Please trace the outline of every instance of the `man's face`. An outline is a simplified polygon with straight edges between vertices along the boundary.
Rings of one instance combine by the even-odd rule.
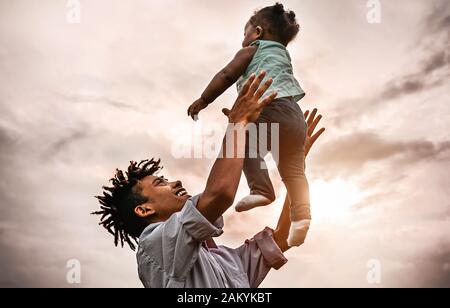
[[[173,213],[180,212],[187,200],[191,197],[183,187],[181,181],[169,182],[163,177],[152,176],[148,176],[144,178],[133,188],[144,197],[145,197],[149,200],[146,204],[136,207],[135,212],[138,216],[145,218],[151,218],[152,222],[166,221]]]

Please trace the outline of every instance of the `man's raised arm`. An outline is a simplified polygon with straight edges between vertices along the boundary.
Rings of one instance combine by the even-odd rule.
[[[271,78],[260,87],[260,85],[265,76],[264,71],[257,76],[252,75],[246,83],[243,88],[231,110],[223,109],[229,120],[227,135],[231,132],[235,138],[224,138],[222,152],[216,160],[211,171],[204,191],[198,203],[197,208],[203,216],[213,223],[233,204],[238,187],[243,167],[245,148],[245,128],[247,124],[256,121],[260,114],[263,108],[272,102],[277,94],[273,93],[262,101],[260,100],[272,83]],[[229,145],[229,139],[233,139]]]

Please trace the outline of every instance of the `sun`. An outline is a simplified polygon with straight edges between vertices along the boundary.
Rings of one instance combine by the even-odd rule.
[[[351,212],[352,206],[363,200],[366,194],[360,190],[360,188],[354,183],[340,178],[336,178],[328,181],[322,180],[315,180],[310,182],[311,211],[314,220],[326,220],[336,222],[342,222],[347,220]]]

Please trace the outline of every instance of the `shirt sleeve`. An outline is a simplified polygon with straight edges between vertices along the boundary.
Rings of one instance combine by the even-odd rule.
[[[212,224],[197,210],[196,206],[200,196],[195,196],[187,201],[181,212],[175,213],[166,221],[159,224],[156,228],[145,230],[141,236],[139,254],[148,262],[152,263],[152,271],[143,274],[151,275],[155,270],[155,266],[163,275],[168,280],[165,286],[182,286],[185,280],[187,275],[196,261],[203,241],[212,237],[219,236],[224,231]],[[153,277],[148,277],[151,281]]]
[[[281,250],[276,243],[273,237],[273,230],[269,228],[265,228],[264,230],[257,234],[251,240],[246,240],[244,244],[237,249],[238,252],[249,280],[250,287],[255,288],[259,286],[269,272],[271,268],[278,269],[282,267],[287,261]]]

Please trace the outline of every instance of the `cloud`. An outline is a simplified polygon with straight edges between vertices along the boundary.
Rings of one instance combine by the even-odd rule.
[[[432,5],[432,9],[424,19],[424,24],[425,28],[424,31],[428,31],[432,33],[441,32],[448,32],[448,27],[450,24],[450,5],[448,1],[444,0],[435,1]]]
[[[450,76],[450,53],[447,47],[450,42],[450,34],[446,26],[450,17],[450,7],[447,0],[436,2],[433,6],[427,17],[424,18],[424,29],[423,34],[418,46],[414,47],[424,50],[425,54],[419,62],[415,64],[416,70],[411,73],[398,76],[389,82],[381,94],[379,99],[394,99],[403,95],[409,95],[428,90],[434,87],[439,86],[445,83],[443,79],[448,80]],[[435,75],[441,71],[442,74]]]
[[[15,148],[15,144],[7,133],[5,129],[0,126],[0,148],[2,149],[0,152],[0,173],[4,179],[9,177],[9,173],[7,167],[10,163],[11,158],[11,154],[14,153]],[[11,200],[9,197],[9,186],[7,181],[0,181],[0,205],[10,204]],[[2,220],[7,220],[9,216],[9,210],[3,206],[0,206],[0,232],[1,230],[0,237],[1,239],[3,232],[3,225],[1,224]]]
[[[317,166],[321,170],[320,174],[348,175],[361,173],[366,164],[387,161],[397,165],[399,164],[403,166],[415,164],[423,160],[450,159],[450,141],[438,143],[434,143],[426,140],[404,141],[389,141],[387,138],[371,132],[358,132],[336,138],[332,141],[322,145],[320,149],[315,156],[313,166]]]
[[[413,281],[417,281],[419,286],[425,288],[429,288],[433,287],[438,288],[448,288],[450,285],[450,270],[449,266],[450,262],[450,249],[448,249],[450,243],[446,242],[443,242],[438,245],[443,247],[441,251],[437,251],[431,252],[427,254],[421,255],[414,258],[416,265],[414,270],[417,271]]]
[[[53,156],[57,155],[62,151],[73,144],[75,142],[82,139],[86,138],[89,134],[85,131],[87,130],[80,131],[75,131],[70,134],[70,135],[62,137],[58,140],[49,146],[48,150],[43,154],[44,161],[45,160],[46,160]]]
[[[57,94],[62,97],[69,102],[76,104],[103,104],[107,106],[123,110],[129,110],[141,113],[147,113],[146,111],[140,108],[135,105],[125,102],[112,99],[104,96],[86,95],[77,95],[61,94]]]
[[[441,50],[443,51],[439,51],[430,58],[424,62],[422,71],[424,74],[428,74],[432,73],[437,70],[450,64],[450,54],[445,50]]]
[[[12,151],[15,150],[11,147],[14,145],[14,141],[13,140],[6,129],[1,126],[0,127],[0,149],[1,147],[2,151],[0,151],[0,158],[2,158],[6,156]]]
[[[349,127],[360,124],[366,114],[381,111],[389,104],[399,104],[402,99],[417,95],[426,94],[438,88],[447,86],[450,82],[450,51],[448,47],[450,43],[450,33],[447,26],[450,19],[450,7],[447,0],[440,0],[433,3],[427,14],[421,22],[423,27],[419,40],[415,42],[411,49],[415,51],[411,55],[418,54],[415,59],[411,56],[411,61],[406,68],[396,73],[394,77],[390,78],[377,88],[369,90],[365,96],[348,99],[343,102],[339,102],[335,104],[336,108],[331,113],[330,121],[333,125]]]
[[[16,187],[17,182],[14,177],[14,166],[16,165],[13,159],[17,149],[16,144],[10,132],[5,128],[0,126],[0,146],[2,150],[0,152],[0,173],[3,179],[0,183],[0,270],[0,287],[6,286],[11,287],[25,285],[27,280],[16,271],[16,267],[11,265],[16,263],[15,254],[15,247],[8,244],[8,239],[10,235],[8,231],[11,226],[15,212],[19,205],[17,196]]]
[[[443,85],[450,76],[450,51],[443,49],[430,54],[420,62],[418,71],[407,75],[398,77],[390,81],[380,95],[379,100],[383,101],[395,99],[406,95],[410,95],[422,92],[423,91],[428,91],[436,87]],[[442,69],[442,74],[435,74],[441,71]]]

